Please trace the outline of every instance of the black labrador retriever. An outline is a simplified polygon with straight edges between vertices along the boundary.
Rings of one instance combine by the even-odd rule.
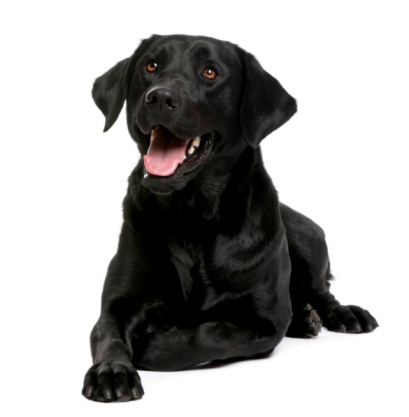
[[[103,290],[101,314],[91,334],[91,347],[94,364],[85,376],[83,394],[90,399],[100,401],[124,401],[141,398],[144,392],[136,369],[166,371],[179,370],[214,361],[260,357],[271,353],[284,336],[309,337],[317,335],[322,325],[333,331],[353,333],[370,332],[379,325],[368,312],[357,306],[342,306],[330,292],[331,277],[327,249],[322,229],[309,219],[279,202],[276,191],[263,165],[259,144],[262,139],[290,119],[296,111],[296,102],[273,77],[264,70],[253,56],[234,44],[206,37],[155,35],[143,41],[132,56],[120,62],[96,80],[92,91],[95,102],[106,118],[105,132],[116,122],[125,101],[129,131],[143,157],[130,176],[128,190],[123,203],[124,219],[117,252],[109,266]]]

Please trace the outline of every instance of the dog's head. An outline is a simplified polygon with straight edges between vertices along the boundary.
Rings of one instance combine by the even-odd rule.
[[[94,100],[106,118],[105,132],[115,123],[126,99],[128,127],[131,135],[137,143],[142,156],[146,172],[142,184],[156,193],[167,194],[182,188],[209,164],[228,165],[239,157],[247,146],[256,148],[263,138],[286,122],[296,111],[296,102],[284,89],[275,78],[263,70],[254,57],[231,43],[210,38],[179,35],[169,36],[154,35],[142,43],[132,56],[120,62],[96,80],[92,91]]]

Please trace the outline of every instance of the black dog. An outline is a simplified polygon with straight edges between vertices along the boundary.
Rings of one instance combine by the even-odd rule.
[[[100,401],[123,401],[141,398],[143,391],[136,368],[162,371],[179,370],[210,361],[258,357],[271,353],[284,336],[309,337],[317,335],[322,324],[331,330],[351,333],[370,332],[379,325],[367,311],[355,306],[341,306],[329,291],[331,277],[327,249],[322,229],[306,217],[279,203],[276,191],[263,165],[259,144],[261,140],[288,120],[296,111],[296,102],[273,77],[264,71],[254,57],[233,44],[208,37],[171,36],[154,36],[144,41],[131,57],[120,62],[95,81],[92,97],[106,118],[105,132],[113,125],[126,101],[129,131],[143,157],[129,178],[129,188],[123,203],[124,220],[117,253],[110,263],[103,291],[101,315],[91,334],[93,365],[85,376],[83,394],[88,398]]]

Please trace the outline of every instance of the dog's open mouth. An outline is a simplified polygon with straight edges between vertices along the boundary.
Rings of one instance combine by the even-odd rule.
[[[146,171],[150,174],[162,177],[167,177],[177,172],[181,174],[192,170],[206,157],[210,150],[212,135],[209,133],[189,139],[183,139],[176,136],[162,125],[157,125],[151,130],[150,145],[147,153],[144,157],[144,163]]]

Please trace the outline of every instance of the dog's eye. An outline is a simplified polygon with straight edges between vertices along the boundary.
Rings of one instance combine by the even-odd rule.
[[[146,70],[151,73],[156,72],[158,69],[158,64],[154,61],[149,62],[146,66]]]
[[[211,68],[206,68],[203,73],[203,75],[206,79],[210,80],[214,80],[217,76],[217,75],[216,71]]]

